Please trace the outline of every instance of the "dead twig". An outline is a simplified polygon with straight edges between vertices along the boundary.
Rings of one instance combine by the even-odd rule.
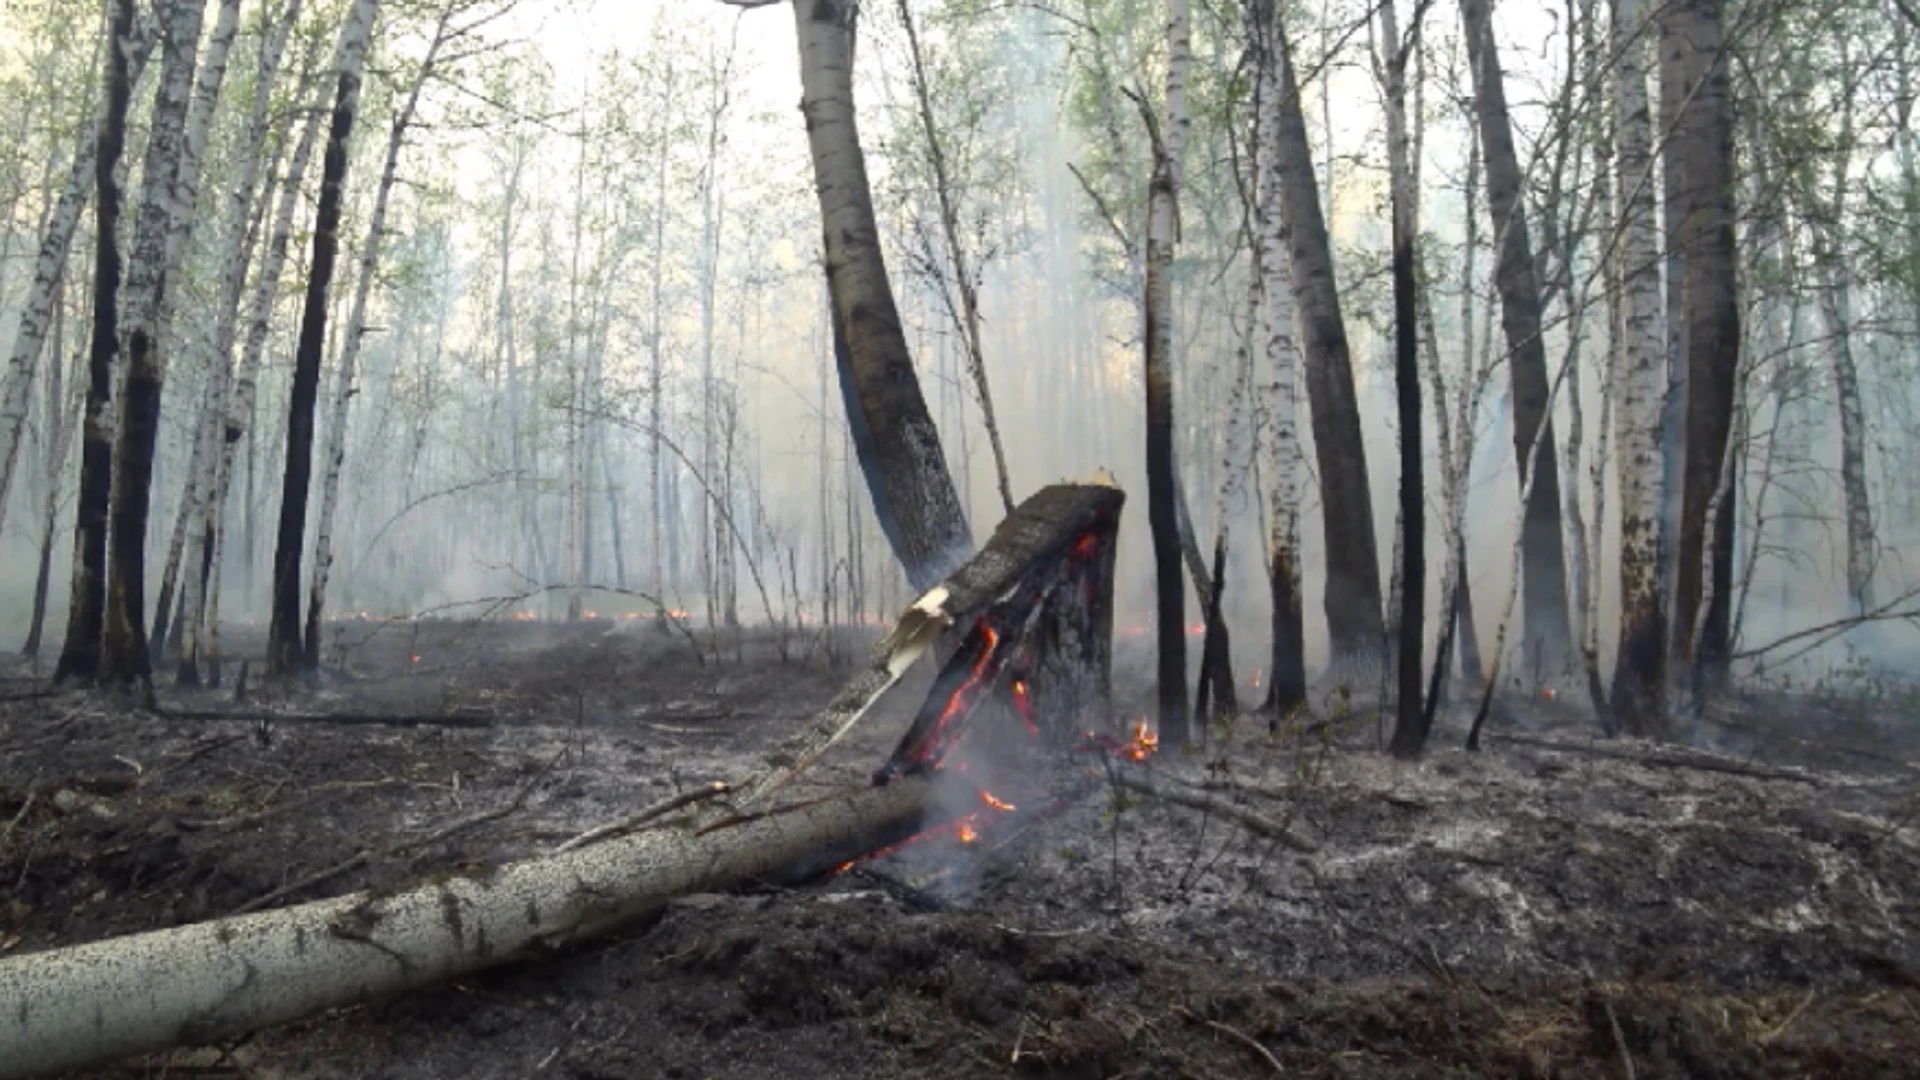
[[[1822,779],[1804,772],[1750,765],[1693,751],[1651,749],[1643,751],[1616,749],[1588,743],[1574,743],[1509,733],[1491,736],[1503,742],[1567,753],[1580,753],[1659,768],[1687,769],[1720,773],[1758,779],[1788,781],[1820,786]]]
[[[30,788],[19,810],[9,822],[4,832],[0,832],[0,849],[5,849],[16,829],[32,808],[38,797],[38,792]]]
[[[1780,1024],[1762,1035],[1757,1041],[1762,1045],[1768,1045],[1781,1038],[1807,1008],[1816,995],[1815,989],[1809,989],[1806,993]]]
[[[1257,1054],[1272,1070],[1275,1075],[1285,1075],[1285,1069],[1276,1057],[1263,1045],[1245,1032],[1224,1023],[1202,1017],[1182,1006],[1174,1006],[1173,1011],[1187,1019],[1237,1041]]]
[[[1276,840],[1298,853],[1313,854],[1319,850],[1317,845],[1295,834],[1283,824],[1228,801],[1200,792],[1181,790],[1124,770],[1115,770],[1114,783],[1125,789],[1200,811],[1218,814],[1236,822],[1257,835]]]
[[[459,819],[429,834],[391,845],[377,852],[364,848],[343,860],[260,896],[235,910],[233,914],[244,914],[267,907],[277,901],[364,865],[376,855],[391,857],[409,850],[433,844],[485,823],[504,817],[521,809],[534,788],[548,774],[564,753],[564,749],[544,764],[540,770],[521,787],[511,802],[501,807]]]
[[[578,848],[597,841],[628,832],[648,822],[689,805],[724,794],[733,789],[726,782],[713,781],[702,787],[683,792],[651,804],[618,819],[595,826],[569,839],[554,849],[556,854]]]

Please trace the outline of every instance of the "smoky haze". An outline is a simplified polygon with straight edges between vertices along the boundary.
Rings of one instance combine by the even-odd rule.
[[[488,32],[508,44],[495,59],[428,88],[420,134],[408,144],[352,409],[330,605],[335,616],[566,614],[569,469],[585,460],[583,582],[647,593],[695,618],[820,620],[826,607],[877,624],[912,599],[878,529],[851,449],[825,321],[818,215],[801,121],[791,13],[681,0],[523,9]],[[1133,497],[1121,531],[1116,632],[1151,641],[1152,575],[1145,509],[1138,283],[1075,167],[1137,237],[1148,156],[1144,134],[1123,100],[1122,154],[1111,155],[1087,99],[1086,50],[1066,22],[1015,5],[964,22],[929,18],[924,32],[964,221],[979,267],[984,352],[1015,497],[1104,467]],[[1848,615],[1837,430],[1812,317],[1756,291],[1742,315],[1759,357],[1747,384],[1737,576],[1742,647]],[[859,111],[892,277],[923,387],[979,544],[1002,514],[989,444],[942,283],[944,254],[898,20],[884,3],[864,17]],[[1357,51],[1305,90],[1309,132],[1333,185],[1327,201],[1352,339],[1383,583],[1389,576],[1395,500],[1382,122],[1372,79]],[[1245,317],[1245,258],[1235,257],[1234,143],[1218,125],[1197,133],[1176,287],[1176,454],[1202,548],[1219,528],[1225,402]],[[1899,555],[1920,533],[1911,349],[1889,317],[1854,335],[1870,398],[1869,474],[1882,601],[1908,594],[1920,573]],[[277,307],[254,428],[240,449],[220,579],[228,619],[265,620],[297,299],[289,290]],[[1490,644],[1507,590],[1519,512],[1498,318],[1489,319],[1491,252],[1482,249],[1472,282],[1476,340],[1493,342],[1494,373],[1477,414],[1466,523],[1479,633]],[[1460,377],[1465,118],[1444,109],[1427,122],[1422,222],[1432,263],[1440,357],[1451,390]],[[42,535],[47,402],[39,391],[0,545],[0,619],[15,646],[27,623]],[[1262,480],[1225,507],[1232,540],[1225,608],[1242,683],[1260,676],[1268,650]],[[181,496],[205,367],[188,359],[166,381],[148,564],[163,561]],[[1515,99],[1545,100],[1560,76],[1557,30],[1518,12],[1499,23]],[[0,351],[10,346],[27,286],[38,210],[28,197],[9,216],[0,276]],[[1577,394],[1587,430],[1580,461],[1561,464],[1591,516],[1602,374],[1584,362],[1554,414],[1563,441]],[[1858,653],[1885,665],[1920,653],[1910,625],[1866,626],[1799,659],[1795,673],[1815,674]],[[1302,524],[1308,667],[1328,659],[1321,606],[1325,544],[1310,483]],[[65,620],[75,454],[65,464],[53,551],[49,628]],[[352,281],[378,167],[361,147],[343,230],[342,271]],[[1610,667],[1618,587],[1613,493],[1599,551],[1601,667]],[[190,274],[180,312],[187,335],[206,333],[209,270]],[[363,130],[379,138],[396,107],[394,86],[373,80]],[[1118,71],[1152,66],[1151,31],[1111,42]],[[634,595],[588,592],[585,607],[607,615],[647,609]],[[1429,552],[1444,543],[1436,463],[1430,469]],[[399,28],[380,46],[404,57],[420,50],[420,29]],[[1550,321],[1547,356],[1556,370],[1568,347],[1565,323]],[[1548,122],[1544,106],[1514,112],[1528,143]],[[208,176],[229,168],[231,134],[215,136]],[[70,365],[84,342],[70,323],[57,361]],[[1434,27],[1436,55],[1458,51],[1452,26]],[[1606,302],[1596,281],[1588,321],[1604,327]],[[1429,643],[1440,604],[1437,576],[1428,586]]]

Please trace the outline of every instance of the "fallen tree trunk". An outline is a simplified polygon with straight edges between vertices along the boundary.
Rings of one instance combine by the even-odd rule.
[[[376,891],[0,960],[0,1078],[41,1076],[96,1065],[122,1056],[184,1044],[203,1044],[339,1006],[363,1002],[605,933],[657,911],[677,895],[733,888],[752,881],[809,876],[931,826],[930,778],[912,777],[732,823],[698,834],[652,831],[474,873],[442,874],[400,889]]]
[[[945,748],[959,738],[957,722],[992,688],[1004,688],[1024,715],[1036,701],[1076,725],[1107,706],[1114,550],[1123,495],[1108,483],[1043,488],[1008,517],[988,544],[907,610],[861,671],[822,709],[774,747],[751,777],[729,786],[718,813],[691,811],[670,828],[600,840],[552,854],[474,871],[462,869],[338,898],[0,960],[0,1080],[57,1073],[174,1045],[212,1042],[334,1007],[364,1002],[599,935],[658,911],[674,897],[762,881],[802,881],[964,815],[978,806],[934,795]],[[945,629],[965,624],[994,648],[991,666],[962,650],[935,681],[936,700],[920,711],[939,720],[909,732],[910,772],[883,771],[884,785],[770,810],[764,802],[849,730]],[[602,836],[632,825],[632,816],[607,826]]]

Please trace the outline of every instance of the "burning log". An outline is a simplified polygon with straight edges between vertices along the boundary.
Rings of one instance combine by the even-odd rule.
[[[1043,733],[1036,716],[1058,717],[1049,729],[1075,728],[1106,708],[1114,542],[1123,495],[1108,484],[1048,487],[1015,511],[978,554],[906,612],[863,670],[822,710],[775,749],[747,782],[727,786],[740,798],[720,820],[596,840],[565,851],[475,871],[462,868],[396,887],[0,960],[0,1080],[57,1073],[174,1045],[212,1042],[327,1009],[374,999],[609,932],[659,910],[677,896],[768,880],[802,880],[932,833],[968,842],[990,815],[1013,815],[1019,799],[978,786],[975,772],[960,787],[974,794],[957,802],[950,778],[965,772],[971,757],[946,768],[955,743],[993,725],[957,722],[988,701],[1008,704],[1029,739]],[[760,805],[851,728],[927,647],[953,626],[966,628],[962,643],[876,786],[777,810]]]

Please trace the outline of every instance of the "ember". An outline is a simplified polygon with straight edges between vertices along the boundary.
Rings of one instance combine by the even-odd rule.
[[[986,806],[1005,812],[1015,811],[1016,807],[1012,804],[995,796],[991,793],[982,789],[979,794],[981,800]]]
[[[956,834],[958,841],[962,843],[974,843],[978,838],[978,834],[969,819],[961,819]]]

